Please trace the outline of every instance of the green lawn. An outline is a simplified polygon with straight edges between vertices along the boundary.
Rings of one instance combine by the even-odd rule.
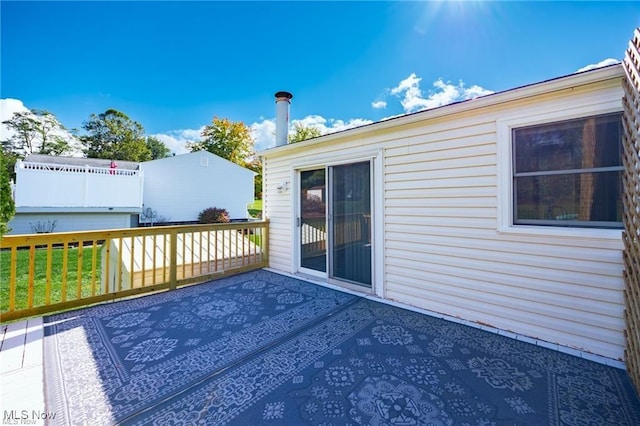
[[[248,211],[251,217],[256,218],[261,218],[262,214],[262,208],[263,204],[261,199],[256,199],[255,198],[254,203],[248,205]]]
[[[29,275],[29,250],[19,250],[17,254],[16,285],[16,309],[22,309],[27,307]],[[34,300],[33,306],[41,306],[45,304],[46,292],[47,249],[35,249]],[[62,301],[63,261],[63,250],[55,247],[51,252],[51,293],[50,297],[51,303]],[[7,311],[9,306],[10,251],[1,251],[0,256],[0,311]],[[77,298],[78,274],[78,248],[69,248],[67,269],[66,300],[73,300]],[[91,296],[92,292],[91,286],[93,273],[92,266],[92,248],[83,248],[81,263],[81,293],[83,297]],[[100,246],[97,250],[97,267],[95,272],[96,286],[96,294],[100,294],[101,266]]]

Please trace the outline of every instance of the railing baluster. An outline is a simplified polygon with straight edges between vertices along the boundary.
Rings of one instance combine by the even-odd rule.
[[[97,262],[97,241],[93,239],[92,252],[92,268],[91,291],[91,295],[94,296],[96,295],[96,284]]]
[[[203,259],[202,255],[203,251],[203,233],[201,230],[199,233],[199,275],[203,275],[202,269],[203,265]]]
[[[238,237],[239,233],[236,229],[235,233],[234,231],[230,231],[230,232],[234,232],[235,236],[235,253],[234,253],[236,261],[235,260],[235,265],[237,266],[239,262],[238,261],[238,248],[239,250]]]
[[[129,278],[129,289],[133,289],[134,287],[135,263],[134,265],[135,255],[135,238],[133,235],[131,238],[130,263]]]
[[[47,244],[46,263],[46,272],[45,295],[45,305],[51,304],[52,275],[52,268],[53,248],[52,243]]]
[[[78,244],[77,263],[77,281],[76,298],[81,300],[82,296],[82,282],[83,260],[83,243],[81,240]]]
[[[9,288],[9,310],[11,311],[15,310],[16,294],[16,280],[17,270],[16,272],[17,266],[17,247],[12,247],[11,252],[10,277]]]
[[[193,232],[190,233],[191,251],[191,276],[195,276],[195,270],[194,272],[195,264],[194,266],[195,260],[194,256],[195,254],[195,236]]]
[[[152,284],[155,285],[156,283],[157,264],[156,260],[157,244],[157,234],[153,233],[153,262],[152,266],[153,270],[152,279]]]
[[[181,278],[185,278],[186,276],[186,263],[187,259],[186,250],[186,242],[187,234],[183,232],[179,234],[183,235],[182,236],[182,257],[181,255],[182,263],[182,274]]]
[[[227,264],[229,269],[233,268],[232,267],[231,261],[232,257],[232,251],[231,232],[232,232],[229,228],[228,231],[228,264]]]
[[[243,228],[241,231],[242,245],[242,265],[244,268],[245,264],[245,258],[246,254],[245,252],[246,228]]]
[[[249,241],[247,241],[248,247],[248,264],[252,264],[252,252],[251,248],[252,246],[252,241],[254,233],[254,230],[252,226],[251,228],[247,228],[247,233],[245,238]]]
[[[62,270],[61,291],[61,301],[64,302],[67,300],[67,286],[68,264],[68,243],[66,240],[63,244],[63,254],[62,252],[63,259]]]
[[[206,249],[207,255],[206,257],[207,273],[211,273],[211,232],[210,230],[206,232],[206,244],[207,242]]]
[[[123,245],[123,241],[124,237],[120,236],[118,239],[118,250],[116,270],[116,274],[115,279],[117,280],[117,284],[116,288],[119,293],[122,289],[122,271],[123,253],[122,249]]]
[[[110,253],[111,239],[107,238],[104,243],[106,248],[104,249],[105,253],[105,265],[103,265],[104,269],[104,274],[105,278],[104,285],[104,294],[110,293],[109,283],[110,277]]]
[[[146,255],[147,257],[146,242],[147,237],[148,236],[144,235],[140,238],[142,238],[142,250],[141,271],[141,287],[145,287],[146,263]]]
[[[229,257],[228,253],[230,249],[230,245],[228,241],[228,229],[224,229],[220,232],[222,232],[222,251],[221,266],[222,270],[224,270],[229,266],[225,266],[227,265],[227,261]]]
[[[254,263],[258,263],[258,251],[261,250],[259,242],[259,236],[260,228],[258,227],[254,227],[253,229],[253,233],[254,253]]]
[[[34,290],[35,268],[35,246],[36,245],[32,244],[29,249],[29,267],[28,290],[28,297],[27,304],[28,308],[33,308]]]
[[[167,239],[169,234],[165,233],[163,237],[163,252],[162,250],[163,256],[163,282],[167,282],[167,256],[167,245],[166,247]]]
[[[214,271],[217,272],[218,270],[218,231],[219,230],[215,229],[213,230],[214,236],[214,249],[215,253],[214,266]]]
[[[170,289],[175,289],[177,286],[177,244],[178,246],[177,237],[178,233],[176,229],[172,229],[170,233],[170,272]],[[183,266],[184,264],[184,255],[183,257]]]

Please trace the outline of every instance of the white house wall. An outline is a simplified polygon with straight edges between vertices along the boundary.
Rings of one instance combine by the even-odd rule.
[[[249,170],[207,152],[197,152],[141,163],[141,169],[145,173],[143,199],[144,209],[150,208],[157,212],[157,219],[174,222],[183,221],[195,221],[202,210],[210,207],[225,208],[232,219],[247,219],[247,204],[253,203],[254,189],[254,173]]]
[[[118,229],[127,228],[131,227],[131,213],[58,213],[53,212],[49,213],[17,213],[13,219],[9,222],[9,227],[11,228],[10,235],[35,233],[32,227],[39,224],[46,227],[51,223],[56,222],[53,232],[77,232],[93,230]]]
[[[382,285],[387,299],[612,358],[622,360],[624,347],[622,242],[619,230],[547,231],[507,232],[499,226],[500,195],[510,180],[501,178],[498,163],[498,127],[502,118],[587,104],[595,108],[622,107],[621,72],[615,71],[599,82],[560,88],[556,91],[520,98],[496,95],[501,101],[475,109],[465,106],[448,115],[425,115],[425,120],[399,121],[396,127],[383,125],[324,139],[324,143],[308,142],[263,153],[264,171],[265,215],[270,221],[270,267],[295,274],[294,246],[295,188],[279,193],[276,187],[286,181],[295,183],[295,169],[305,164],[322,166],[359,153],[382,150],[383,188],[374,188],[377,197],[382,196],[383,226],[373,232],[383,232],[382,276],[376,277],[376,285]]]

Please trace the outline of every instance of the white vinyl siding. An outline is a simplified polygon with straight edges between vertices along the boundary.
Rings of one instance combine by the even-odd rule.
[[[295,206],[293,204],[295,188],[293,182],[293,176],[286,163],[278,162],[272,163],[272,159],[263,159],[263,217],[269,219],[269,261],[272,268],[293,273],[293,226]],[[278,193],[277,187],[284,182],[289,182],[289,190]],[[265,170],[269,170],[268,175]],[[264,196],[269,193],[269,197]]]
[[[77,232],[93,230],[122,229],[131,227],[131,213],[55,213],[17,213],[9,223],[11,230],[10,235],[23,234],[29,234],[33,233],[32,225],[37,226],[38,223],[45,224],[56,221],[56,224],[53,232]]]
[[[504,117],[526,115],[528,111],[548,111],[556,105],[561,109],[586,102],[608,109],[616,98],[621,109],[621,72],[589,85],[571,85],[555,91],[502,102],[498,93],[496,103],[457,112],[431,117],[428,110],[421,122],[418,115],[398,120],[396,127],[384,122],[364,128],[359,133],[346,131],[343,136],[331,135],[312,141],[265,152],[265,216],[270,219],[270,263],[272,268],[295,273],[293,237],[296,188],[293,184],[294,170],[304,164],[323,164],[382,149],[384,163],[381,207],[384,224],[374,232],[383,232],[383,265],[375,265],[381,272],[384,298],[447,315],[615,359],[623,359],[624,341],[622,255],[620,230],[586,230],[552,233],[531,229],[524,233],[503,228],[500,223],[504,185],[510,186],[509,177],[504,180],[499,169],[499,125]],[[276,184],[284,180],[292,182],[289,193],[276,193]]]

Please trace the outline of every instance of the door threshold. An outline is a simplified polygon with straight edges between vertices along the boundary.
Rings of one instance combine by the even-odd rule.
[[[346,283],[338,280],[323,278],[301,272],[295,273],[290,273],[279,270],[268,268],[264,268],[265,270],[298,279],[314,284],[320,285],[335,290],[359,296],[375,296],[373,290],[369,288],[353,284]]]

